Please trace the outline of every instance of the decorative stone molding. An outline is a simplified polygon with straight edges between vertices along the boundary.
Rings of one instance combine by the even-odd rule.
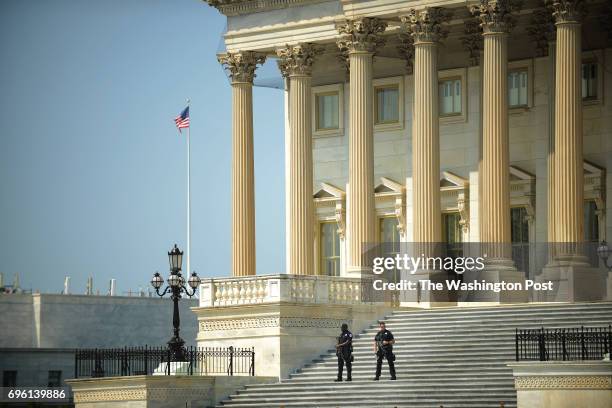
[[[514,25],[515,21],[511,14],[518,8],[518,4],[510,0],[480,0],[480,5],[470,7],[471,13],[480,19],[480,25],[482,28],[484,34],[495,33],[508,33]]]
[[[405,29],[412,35],[416,44],[421,43],[426,43],[437,42],[448,36],[448,30],[442,27],[442,23],[450,21],[451,15],[450,11],[438,7],[427,7],[420,10],[410,9],[408,15],[400,16],[400,20]]]
[[[405,60],[406,64],[406,72],[408,75],[412,75],[414,69],[413,65],[414,61],[414,40],[413,36],[409,33],[403,32],[398,35],[399,40],[400,44],[396,48],[401,57]]]
[[[587,376],[569,375],[567,376],[527,376],[515,377],[515,387],[517,390],[550,389],[612,389],[612,377],[603,375],[593,375]]]
[[[312,73],[312,67],[314,62],[315,56],[319,55],[323,52],[323,48],[311,43],[305,43],[307,44],[288,45],[284,48],[278,49],[277,54],[279,58],[278,65],[281,72],[284,77],[295,76],[310,76]]]
[[[515,166],[510,166],[509,170],[510,178],[510,202],[511,206],[520,207],[525,207],[527,214],[527,221],[532,222],[535,216],[535,204],[536,182],[535,176]]]
[[[211,320],[200,321],[199,327],[200,331],[218,331],[235,330],[267,328],[284,327],[323,328],[338,328],[342,323],[346,323],[348,319],[340,319],[321,317],[306,318],[304,317],[260,317],[258,318],[250,318]]]
[[[381,182],[374,189],[375,195],[376,211],[378,216],[386,216],[391,215],[395,216],[398,222],[397,228],[401,238],[404,237],[406,232],[406,210],[405,187],[401,184],[387,177],[381,177]]]
[[[321,183],[322,188],[314,194],[315,208],[318,222],[322,220],[335,220],[338,227],[338,233],[341,240],[345,240],[346,228],[346,195],[344,191],[328,183]]]
[[[552,14],[555,20],[556,24],[579,24],[584,13],[584,0],[553,0],[549,2],[552,9]]]
[[[307,3],[310,4],[317,1],[309,0],[205,0],[211,7],[215,7],[223,14],[227,16],[233,16],[252,13],[256,11],[270,10],[279,9],[302,5]]]
[[[555,23],[550,5],[541,0],[540,7],[533,10],[530,25],[526,29],[526,30],[536,47],[536,56],[540,57],[548,55],[549,45],[550,42],[555,40],[556,34]]]
[[[440,190],[441,208],[442,212],[458,212],[460,216],[460,220],[459,223],[464,234],[469,233],[469,184],[467,180],[450,172],[442,171],[443,176],[440,181]]]
[[[346,229],[345,221],[346,217],[346,211],[343,202],[337,202],[335,208],[334,216],[338,227],[337,230],[340,239],[343,240],[345,239]]]
[[[460,39],[463,46],[469,54],[470,66],[477,66],[480,62],[480,55],[483,48],[482,31],[479,20],[475,18],[465,20],[464,25],[464,35]]]
[[[347,20],[336,25],[337,29],[341,37],[337,40],[337,44],[341,51],[345,51],[349,53],[360,52],[373,53],[386,42],[382,36],[387,27],[387,23],[379,18],[364,17],[362,18]]]
[[[246,52],[234,53],[227,53],[219,54],[217,59],[224,67],[228,72],[231,79],[234,83],[243,82],[252,83],[255,76],[255,70],[258,64],[260,65],[264,63],[267,57],[263,54],[251,51],[244,51]]]

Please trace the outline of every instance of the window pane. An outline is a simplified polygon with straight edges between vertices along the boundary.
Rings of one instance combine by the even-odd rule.
[[[335,276],[339,276],[340,270],[340,244],[337,230],[337,226],[335,222],[325,222],[320,225],[321,237],[321,273],[325,275]]]
[[[316,96],[317,114],[317,129],[337,129],[339,122],[338,111],[339,113],[339,100],[337,92],[336,94],[318,95]]]
[[[528,100],[527,77],[527,73],[526,71],[522,71],[519,75],[520,82],[519,95],[519,104],[525,106],[528,104]]]
[[[455,93],[454,98],[453,113],[460,113],[461,111],[461,81],[459,80],[455,80]]]
[[[452,85],[452,81],[446,81],[439,84],[440,90],[440,114],[449,114],[453,113],[453,97],[451,93]]]
[[[399,122],[399,91],[397,87],[390,88],[380,88],[376,90],[377,98],[377,123]]]

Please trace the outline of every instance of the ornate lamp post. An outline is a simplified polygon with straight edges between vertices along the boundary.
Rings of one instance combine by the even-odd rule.
[[[612,250],[609,247],[606,241],[605,240],[601,242],[601,243],[597,250],[597,252],[599,256],[602,260],[607,269],[611,270],[612,272],[612,265],[608,265],[608,260],[612,254]]]
[[[179,336],[180,326],[180,318],[178,304],[180,298],[183,292],[189,297],[195,296],[196,289],[200,283],[200,279],[194,271],[187,281],[189,286],[192,290],[191,293],[185,285],[185,280],[181,273],[183,252],[175,244],[173,249],[168,253],[170,268],[170,274],[167,280],[168,286],[160,294],[160,289],[164,281],[158,272],[154,273],[151,283],[158,296],[162,297],[170,291],[174,306],[173,319],[174,335],[167,344],[170,351],[172,361],[186,361],[185,354],[184,340]]]

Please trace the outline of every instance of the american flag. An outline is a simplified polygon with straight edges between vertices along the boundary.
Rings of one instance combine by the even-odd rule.
[[[174,119],[176,126],[180,133],[182,128],[189,128],[190,123],[189,114],[189,106],[187,106],[181,113],[181,114]]]

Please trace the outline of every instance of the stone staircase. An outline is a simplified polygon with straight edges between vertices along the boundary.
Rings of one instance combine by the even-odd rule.
[[[304,367],[288,379],[269,385],[250,385],[221,403],[222,407],[244,408],[249,407],[352,407],[459,408],[499,408],[502,401],[506,408],[516,407],[516,397],[511,370],[505,364],[515,360],[515,328],[606,326],[612,322],[612,303],[586,303],[558,305],[530,305],[466,308],[445,308],[429,310],[398,309],[386,318],[387,328],[392,331],[396,339],[395,351],[398,381],[390,381],[385,360],[380,382],[374,382],[375,358],[372,349],[372,340],[378,328],[375,322],[370,328],[355,336],[354,347],[353,382],[336,383],[337,358],[333,349]]]

